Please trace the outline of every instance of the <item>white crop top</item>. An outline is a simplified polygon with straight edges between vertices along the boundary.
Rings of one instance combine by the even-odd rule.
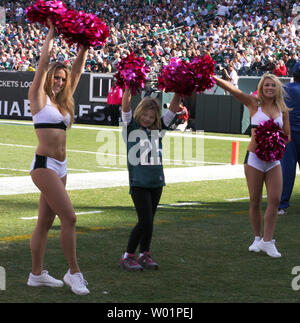
[[[256,113],[252,116],[251,121],[251,126],[253,127],[257,126],[260,122],[269,120],[270,119],[271,119],[268,115],[263,112],[261,107],[258,107],[258,109]],[[282,113],[280,110],[280,115],[274,119],[274,122],[278,124],[281,129],[283,126],[283,122]]]
[[[66,130],[66,129],[70,124],[71,118],[69,113],[68,112],[65,116],[61,114],[59,110],[52,105],[49,97],[47,95],[47,102],[45,106],[37,113],[32,117],[34,123],[34,127],[37,128],[57,128]]]

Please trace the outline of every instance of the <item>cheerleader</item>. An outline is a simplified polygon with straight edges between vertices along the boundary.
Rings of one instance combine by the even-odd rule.
[[[232,94],[239,102],[247,107],[250,113],[251,121],[251,139],[246,156],[244,164],[244,169],[250,197],[250,219],[254,235],[254,242],[249,246],[249,251],[256,252],[265,251],[270,257],[282,257],[275,245],[275,241],[273,238],[277,217],[278,210],[282,189],[282,172],[279,160],[268,162],[259,158],[256,153],[257,146],[256,137],[256,129],[260,122],[272,119],[277,123],[290,140],[289,114],[283,98],[283,88],[279,79],[274,75],[266,73],[261,79],[258,85],[257,92],[257,97],[245,93],[240,90],[227,81],[215,76],[214,77],[216,84]],[[266,186],[267,196],[267,207],[264,216],[264,227],[263,229],[262,213],[261,209],[262,205],[262,193],[264,182]]]
[[[76,216],[65,187],[67,176],[66,145],[66,129],[70,127],[74,119],[74,105],[73,96],[85,63],[88,48],[81,46],[71,72],[65,64],[58,62],[49,64],[55,36],[55,30],[50,18],[46,21],[50,27],[43,45],[38,67],[28,94],[35,129],[38,140],[38,144],[31,168],[31,176],[34,183],[41,192],[39,204],[39,211],[37,224],[32,236],[30,244],[32,257],[32,271],[29,275],[27,285],[33,286],[63,287],[63,281],[53,278],[43,267],[43,263],[48,233],[57,214],[61,223],[61,246],[64,252],[69,268],[64,277],[64,282],[69,285],[75,294],[84,295],[89,293],[84,279],[78,264],[76,254],[76,235],[75,230]]]

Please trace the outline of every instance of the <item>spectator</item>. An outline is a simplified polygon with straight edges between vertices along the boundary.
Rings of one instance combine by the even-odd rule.
[[[237,73],[234,67],[234,64],[231,62],[228,66],[229,78],[229,82],[230,80],[231,84],[238,88],[238,82],[239,78]]]
[[[263,70],[263,66],[261,61],[261,57],[258,55],[256,55],[254,61],[253,63],[252,61],[250,68],[252,76],[253,75],[259,75],[261,70]]]
[[[101,72],[104,73],[111,73],[112,71],[112,67],[109,60],[107,59],[106,58],[103,62],[102,67],[100,69]]]
[[[230,60],[235,62],[235,67],[239,75],[247,75],[252,73],[252,67],[258,55],[261,59],[261,67],[257,66],[255,70],[258,75],[266,71],[274,72],[275,64],[282,58],[287,66],[287,75],[291,76],[292,67],[299,58],[300,47],[297,41],[299,32],[292,22],[292,9],[300,2],[295,0],[270,3],[266,1],[221,1],[205,0],[197,2],[190,0],[183,1],[173,0],[159,2],[155,1],[127,0],[125,7],[123,1],[117,2],[109,0],[100,1],[84,0],[71,0],[66,2],[69,7],[78,10],[97,13],[110,28],[110,36],[106,45],[102,48],[89,50],[89,63],[92,71],[101,69],[104,60],[108,59],[112,67],[112,72],[116,72],[116,65],[120,59],[131,51],[135,51],[137,55],[145,57],[150,56],[152,64],[163,59],[165,65],[173,55],[180,55],[185,59],[207,52],[221,64],[224,60],[225,56],[229,56]],[[41,49],[47,28],[36,28],[35,24],[26,23],[24,16],[24,9],[33,2],[28,0],[12,2],[0,1],[0,6],[4,6],[6,10],[6,25],[0,36],[0,47],[7,55],[7,64],[0,70],[18,70],[19,61],[28,60],[33,66],[37,65]],[[55,45],[52,59],[69,60],[76,54],[76,46],[71,46],[69,50],[60,36]],[[22,19],[19,15],[23,10]],[[100,65],[98,57],[102,60]],[[240,69],[239,63],[243,65]],[[20,54],[20,58],[15,55]]]
[[[275,67],[274,60],[272,56],[268,58],[266,62],[265,69],[265,71],[272,72],[274,71]]]
[[[287,74],[287,69],[285,65],[283,60],[281,58],[278,63],[275,66],[275,70],[274,68],[273,74],[274,74],[279,77],[282,76],[286,76]]]
[[[85,69],[84,72],[92,72],[92,68],[90,63],[88,63],[85,65]]]
[[[291,53],[291,54],[288,58],[287,63],[286,61],[287,72],[288,76],[292,76],[293,70],[293,68],[297,61],[296,59],[296,55],[295,53]]]

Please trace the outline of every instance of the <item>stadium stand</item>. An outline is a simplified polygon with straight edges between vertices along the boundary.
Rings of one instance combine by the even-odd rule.
[[[216,70],[221,72],[232,61],[238,75],[259,76],[268,71],[281,76],[291,76],[293,66],[299,59],[299,53],[300,45],[297,40],[299,35],[297,14],[300,9],[300,0],[274,0],[270,1],[260,0],[229,0],[225,1],[211,0],[118,0],[81,0],[70,0],[64,2],[71,8],[95,13],[110,27],[110,38],[104,47],[90,48],[85,71],[106,73],[116,71],[116,65],[122,57],[132,51],[145,58],[153,74],[160,70],[161,66],[168,63],[171,57],[179,57],[186,60],[190,60],[197,55],[210,54],[216,62]],[[0,0],[0,6],[5,8],[6,20],[0,31],[0,71],[34,71],[37,65],[40,51],[47,29],[30,23],[26,19],[25,10],[33,1],[14,1]],[[77,47],[67,45],[62,37],[56,44],[52,56],[52,60],[60,60],[72,65]]]

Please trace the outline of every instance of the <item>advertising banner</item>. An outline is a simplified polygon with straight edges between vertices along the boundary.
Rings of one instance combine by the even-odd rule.
[[[113,75],[108,73],[104,74],[99,73],[95,74],[89,73],[83,73],[74,95],[75,105],[75,122],[80,123],[85,123],[106,125],[110,125],[110,117],[109,110],[107,106],[107,99],[108,93],[112,84]],[[9,119],[32,120],[32,116],[30,110],[30,103],[28,99],[28,91],[31,85],[34,76],[34,72],[0,72],[0,119]]]

